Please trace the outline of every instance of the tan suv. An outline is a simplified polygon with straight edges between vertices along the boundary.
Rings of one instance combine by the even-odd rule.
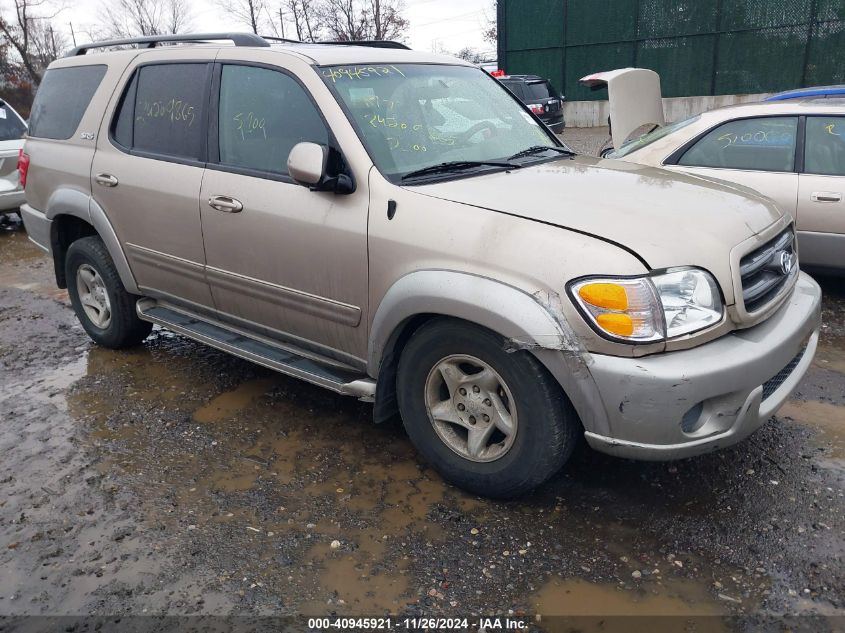
[[[23,216],[32,239],[52,254],[58,286],[67,287],[79,319],[94,341],[115,348],[141,343],[154,323],[244,358],[373,404],[376,422],[399,414],[418,451],[448,479],[473,492],[502,497],[521,494],[551,477],[566,460],[580,435],[601,452],[642,459],[669,459],[694,455],[732,444],[758,428],[786,399],[812,361],[818,337],[820,290],[811,279],[798,271],[792,220],[769,201],[749,191],[648,167],[573,155],[522,103],[482,70],[458,60],[380,43],[351,46],[275,43],[247,33],[147,38],[85,46],[51,65],[38,92],[21,166],[27,188]],[[91,54],[115,44],[137,48]]]

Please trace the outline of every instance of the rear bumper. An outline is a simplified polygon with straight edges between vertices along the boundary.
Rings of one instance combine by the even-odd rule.
[[[24,203],[20,207],[20,214],[30,240],[49,253],[51,250],[51,227],[52,221],[39,211]]]
[[[546,119],[541,118],[544,124],[555,133],[558,134],[562,133],[565,127],[565,123],[562,114],[558,117]]]
[[[0,212],[11,211],[18,209],[25,201],[25,195],[22,189],[21,189],[0,193]]]
[[[736,332],[695,348],[637,359],[595,355],[590,369],[603,403],[610,431],[608,435],[586,431],[587,442],[595,449],[618,456],[649,460],[669,460],[709,452],[738,442],[760,427],[786,400],[800,381],[812,361],[818,341],[821,291],[811,278],[802,273],[787,303],[769,319],[754,327]]]

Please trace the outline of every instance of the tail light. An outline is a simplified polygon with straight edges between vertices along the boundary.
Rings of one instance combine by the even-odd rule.
[[[26,187],[27,176],[30,163],[30,159],[28,155],[21,149],[19,152],[18,166],[19,178],[21,189]]]
[[[505,71],[501,69],[496,69],[498,70],[493,71],[490,73],[492,77],[502,77],[506,76]]]
[[[539,115],[544,114],[544,108],[543,104],[528,104],[527,106],[534,114]]]

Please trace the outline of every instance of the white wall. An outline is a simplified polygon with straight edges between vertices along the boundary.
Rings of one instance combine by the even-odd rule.
[[[725,106],[748,102],[760,101],[773,93],[762,93],[760,94],[726,95],[670,98],[663,98],[663,104],[666,121],[671,122],[685,119],[705,111]],[[609,112],[608,101],[564,101],[564,116],[566,127],[586,128],[591,127],[606,126]]]

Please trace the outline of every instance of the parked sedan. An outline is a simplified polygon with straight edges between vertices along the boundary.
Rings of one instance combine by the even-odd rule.
[[[663,125],[654,108],[643,108],[643,101],[654,102],[654,72],[642,69],[624,69],[585,77],[582,82],[591,85],[608,84],[614,149],[607,157],[725,180],[747,186],[773,199],[783,209],[792,214],[796,221],[802,265],[818,270],[845,273],[845,98],[836,94],[837,87],[793,91],[772,97],[766,101],[720,108],[670,125]],[[653,130],[632,140],[624,138],[645,125],[653,125]],[[648,113],[634,121],[628,115],[633,109]]]
[[[0,99],[0,216],[8,213],[15,212],[24,201],[24,193],[19,181],[18,162],[19,153],[24,143],[23,138],[27,130],[27,125],[14,109],[8,104]]]

